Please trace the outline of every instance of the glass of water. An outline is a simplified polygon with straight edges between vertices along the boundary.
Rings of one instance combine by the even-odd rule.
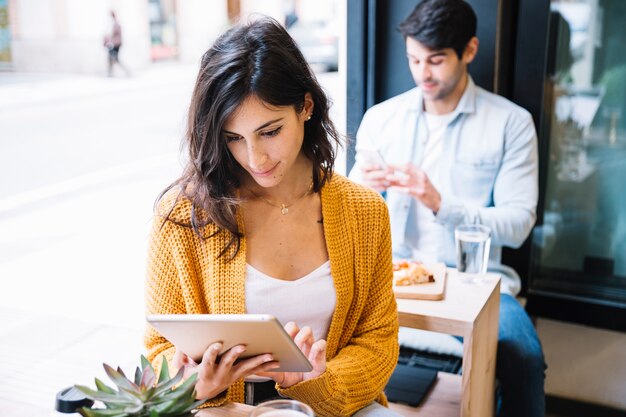
[[[491,231],[489,227],[478,224],[465,224],[455,227],[456,258],[457,260],[457,269],[460,274],[461,279],[467,282],[480,282],[487,269],[490,249],[491,237]]]
[[[279,400],[275,400],[259,403],[252,411],[249,415],[249,417],[314,417],[315,415],[312,409],[307,405],[295,400],[281,399]]]

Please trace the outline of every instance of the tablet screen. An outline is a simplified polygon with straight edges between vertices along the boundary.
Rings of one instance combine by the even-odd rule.
[[[232,347],[239,344],[246,345],[246,351],[240,358],[245,358],[267,353],[272,354],[275,360],[279,362],[280,367],[272,371],[277,372],[307,372],[312,370],[311,364],[286,332],[278,320],[271,315],[255,314],[238,314],[234,315],[220,314],[181,314],[177,315],[150,315],[146,316],[147,321],[164,337],[179,349],[197,362],[201,360],[203,354],[212,343],[223,342],[222,354]]]

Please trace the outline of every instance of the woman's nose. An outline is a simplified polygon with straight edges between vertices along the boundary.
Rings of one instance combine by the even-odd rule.
[[[267,155],[260,145],[251,142],[248,146],[248,161],[250,166],[253,170],[261,172],[262,171],[267,160]]]

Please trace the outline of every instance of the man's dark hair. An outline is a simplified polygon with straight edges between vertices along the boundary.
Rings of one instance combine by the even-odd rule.
[[[424,0],[418,4],[407,18],[399,25],[398,29],[405,38],[410,37],[421,43],[429,49],[437,50],[452,48],[460,59],[470,39],[476,35],[477,19],[475,13],[469,4],[463,0]]]

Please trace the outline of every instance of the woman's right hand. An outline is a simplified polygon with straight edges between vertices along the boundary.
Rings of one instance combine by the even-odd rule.
[[[173,358],[172,364],[175,369],[184,368],[184,380],[197,372],[198,378],[195,387],[197,399],[207,399],[214,398],[238,380],[252,374],[270,371],[280,366],[274,361],[271,354],[265,354],[237,361],[246,349],[244,345],[236,345],[221,355],[218,354],[222,348],[222,343],[214,343],[204,352],[201,362],[197,363],[191,358],[177,349]]]

